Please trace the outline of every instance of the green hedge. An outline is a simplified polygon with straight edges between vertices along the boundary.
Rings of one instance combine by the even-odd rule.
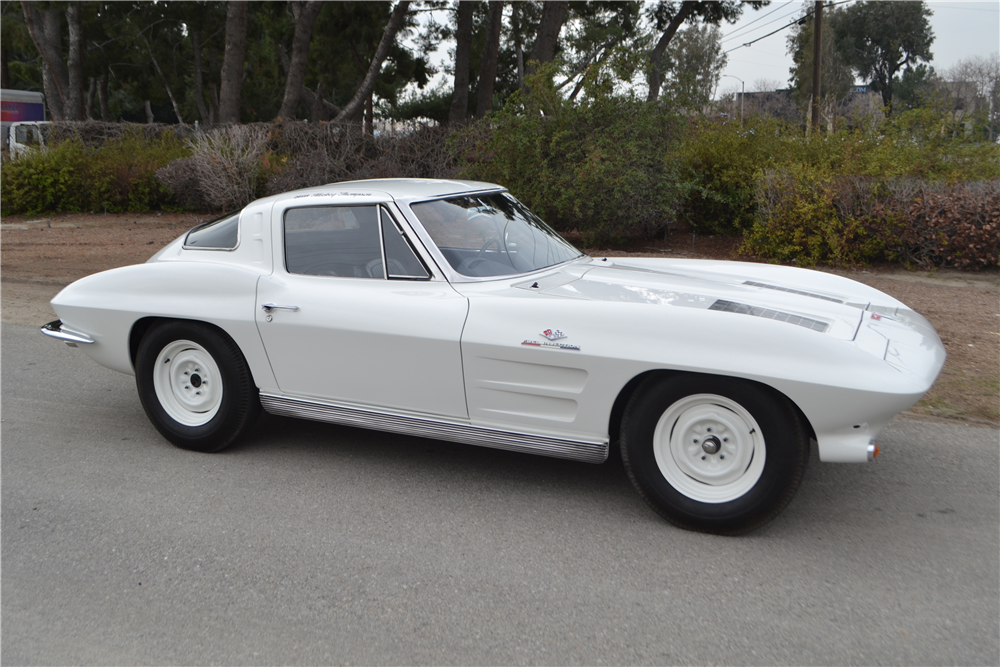
[[[0,198],[4,214],[36,214],[49,212],[109,211],[114,212],[143,212],[169,205],[172,194],[155,179],[156,170],[189,153],[183,140],[166,130],[156,139],[147,139],[137,132],[129,132],[108,140],[97,148],[85,147],[79,138],[72,138],[16,159],[4,161],[0,181]]]
[[[503,184],[551,225],[563,232],[579,231],[585,245],[660,235],[674,219],[686,186],[681,176],[678,149],[683,124],[674,116],[634,98],[599,94],[575,105],[562,99],[552,87],[550,76],[533,76],[526,94],[515,94],[502,111],[455,134],[451,145],[460,164],[460,177]]]

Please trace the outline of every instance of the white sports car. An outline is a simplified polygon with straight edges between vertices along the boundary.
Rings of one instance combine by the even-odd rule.
[[[773,518],[790,500],[802,478],[813,438],[823,462],[867,462],[879,454],[874,438],[891,417],[914,403],[932,386],[946,355],[929,321],[882,292],[842,277],[795,268],[719,261],[591,258],[573,248],[499,185],[468,181],[384,179],[333,184],[269,197],[190,231],[158,252],[147,263],[98,273],[67,286],[51,303],[60,319],[43,327],[43,333],[79,347],[102,366],[135,376],[139,396],[150,419],[163,436],[181,448],[212,453],[231,444],[251,427],[260,411],[594,463],[606,461],[611,443],[619,442],[625,467],[642,498],[664,518],[684,528],[727,534],[745,532]]]

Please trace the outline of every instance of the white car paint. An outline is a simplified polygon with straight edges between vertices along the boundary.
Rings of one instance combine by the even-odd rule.
[[[472,433],[516,436],[605,445],[618,436],[610,432],[613,407],[631,381],[649,371],[688,371],[749,379],[774,388],[795,403],[814,432],[823,461],[862,462],[870,459],[869,445],[892,416],[912,405],[930,388],[944,361],[944,350],[932,326],[902,303],[874,289],[839,276],[788,267],[694,260],[582,258],[532,273],[499,278],[469,278],[452,269],[408,205],[451,194],[504,191],[489,183],[397,179],[343,183],[273,196],[250,204],[240,215],[238,247],[227,251],[185,248],[183,236],[143,264],[100,273],[71,284],[51,301],[65,328],[94,340],[80,347],[98,363],[124,373],[134,372],[130,336],[146,317],[203,320],[226,331],[242,350],[268,409],[302,406],[336,415],[336,421],[404,431],[403,422],[429,430],[442,423],[462,441],[477,442]],[[289,274],[284,265],[282,222],[286,210],[301,206],[386,204],[432,274],[430,280],[417,282]],[[709,309],[720,300],[781,313],[780,317],[815,323],[822,331],[777,319]],[[558,328],[566,337],[551,342],[541,334]],[[296,306],[298,310],[262,310],[268,303]]]

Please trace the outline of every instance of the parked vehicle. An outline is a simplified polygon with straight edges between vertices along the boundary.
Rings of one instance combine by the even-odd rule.
[[[44,95],[37,92],[4,89],[0,91],[0,135],[3,141],[3,148],[9,151],[11,156],[15,157],[44,144],[46,130],[38,125],[49,125],[45,121]]]
[[[641,497],[666,519],[682,527],[721,533],[743,533],[772,519],[787,505],[802,479],[813,439],[824,462],[867,462],[879,455],[875,437],[891,417],[915,403],[933,384],[946,355],[930,322],[884,293],[840,276],[788,267],[717,261],[587,257],[571,246],[502,187],[480,182],[403,179],[340,183],[272,196],[189,231],[141,265],[106,271],[72,283],[51,301],[60,319],[43,327],[43,333],[81,348],[102,366],[135,376],[140,399],[157,430],[179,447],[206,452],[221,450],[246,434],[262,408],[271,413],[596,463],[606,461],[611,444],[619,441],[624,464]]]

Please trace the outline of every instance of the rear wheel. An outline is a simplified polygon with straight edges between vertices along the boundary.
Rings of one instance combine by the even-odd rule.
[[[260,412],[259,395],[244,357],[235,342],[222,332],[203,323],[184,321],[168,321],[155,326],[147,332],[140,343],[136,364],[136,383],[141,402],[149,418],[160,433],[178,447],[203,452],[218,451],[233,443],[254,423]]]
[[[685,529],[724,534],[737,534],[749,531],[771,520],[791,501],[805,471],[809,452],[808,439],[798,414],[787,399],[771,389],[745,380],[707,375],[686,374],[651,378],[640,386],[626,408],[622,423],[622,456],[627,472],[640,495],[660,516]]]

